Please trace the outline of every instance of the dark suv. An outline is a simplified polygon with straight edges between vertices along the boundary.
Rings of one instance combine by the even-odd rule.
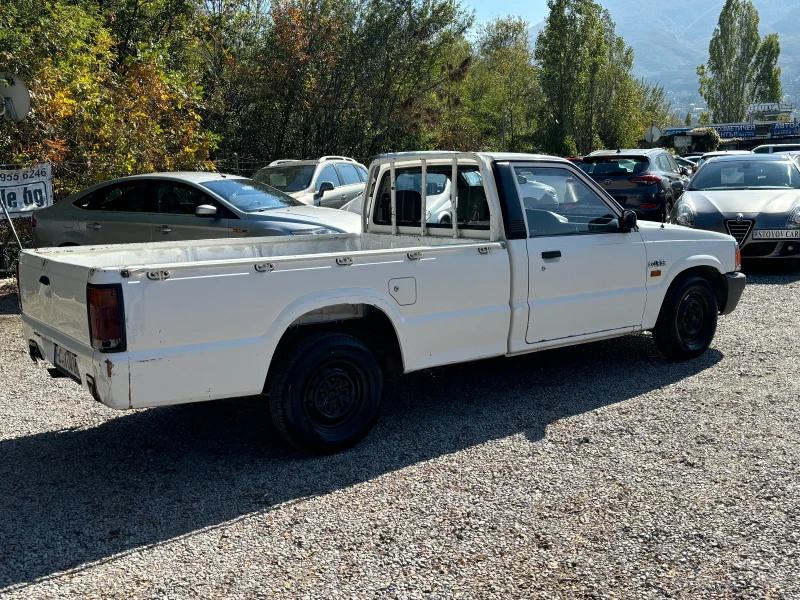
[[[680,197],[689,181],[688,170],[679,166],[669,152],[659,148],[646,150],[597,151],[583,158],[581,168],[594,179],[616,200],[627,209],[635,211],[640,219],[660,221],[671,213],[672,208]]]

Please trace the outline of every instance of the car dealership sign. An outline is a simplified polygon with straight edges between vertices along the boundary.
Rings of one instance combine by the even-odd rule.
[[[5,207],[10,217],[30,216],[35,209],[53,205],[53,192],[51,176],[51,165],[47,163],[40,163],[34,167],[10,170],[0,170],[0,201]],[[0,210],[0,219],[4,219],[5,215]]]
[[[767,113],[773,114],[784,113],[790,113],[795,109],[795,105],[791,103],[758,103],[752,104],[748,107],[748,114]]]
[[[666,129],[662,135],[666,136],[685,135],[696,129],[713,129],[718,133],[721,139],[746,138],[754,138],[756,134],[756,125],[745,123],[740,123],[736,124],[704,125],[698,125],[694,127],[687,127]]]

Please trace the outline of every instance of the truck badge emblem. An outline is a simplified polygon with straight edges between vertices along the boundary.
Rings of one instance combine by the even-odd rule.
[[[605,185],[611,185],[613,180],[607,179],[602,182],[604,186]]]
[[[743,215],[744,214],[741,213],[737,214],[736,221],[737,223],[741,223],[743,220]]]
[[[666,265],[667,261],[663,259],[657,259],[659,260],[655,260],[648,262],[648,267],[661,267]]]

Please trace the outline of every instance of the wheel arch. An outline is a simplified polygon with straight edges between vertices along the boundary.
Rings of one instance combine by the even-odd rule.
[[[334,294],[327,292],[315,294],[300,298],[285,308],[274,321],[267,335],[272,342],[269,349],[269,367],[265,383],[267,385],[277,357],[283,348],[300,338],[315,332],[328,331],[336,331],[353,335],[368,344],[378,357],[386,375],[392,377],[403,373],[406,362],[400,324],[403,318],[397,307],[384,296],[374,290],[341,290]],[[321,310],[342,305],[350,305],[355,308],[364,307],[364,316],[311,323],[301,323],[302,318]]]
[[[652,329],[655,325],[666,295],[680,281],[687,277],[694,275],[701,276],[708,280],[711,285],[717,300],[719,311],[722,312],[727,302],[727,290],[723,278],[726,272],[723,264],[714,255],[697,255],[684,258],[673,265],[667,275],[657,287],[648,287],[648,300],[643,321],[643,330]],[[658,299],[658,302],[650,302],[651,296]]]

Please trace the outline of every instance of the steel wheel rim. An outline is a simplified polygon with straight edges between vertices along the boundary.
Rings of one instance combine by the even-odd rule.
[[[704,326],[706,323],[707,304],[702,295],[693,291],[689,291],[682,299],[679,305],[677,313],[677,323],[679,335],[684,342],[690,345],[697,343],[704,334]]]
[[[348,361],[332,360],[323,364],[316,370],[306,386],[304,397],[305,414],[315,429],[321,433],[336,434],[355,420],[364,406],[366,397],[366,378],[362,370]]]

